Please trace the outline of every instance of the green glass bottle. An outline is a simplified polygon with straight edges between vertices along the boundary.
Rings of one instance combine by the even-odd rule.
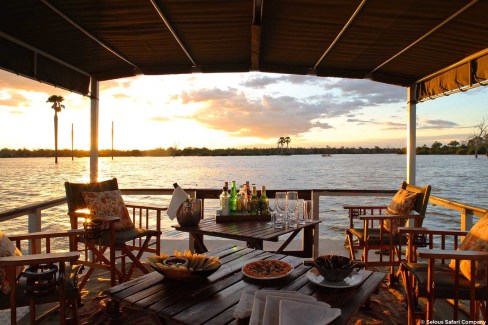
[[[269,205],[269,201],[266,194],[266,187],[263,185],[262,187],[260,199],[260,214],[263,215],[268,215],[269,213],[268,207]]]
[[[252,189],[251,204],[251,212],[250,210],[251,215],[258,215],[259,213],[259,199],[257,195],[257,190],[255,185],[254,184]]]
[[[237,195],[236,182],[234,181],[232,181],[232,186],[230,196],[230,203],[229,201],[230,208],[230,212],[231,214],[235,214],[237,211]]]

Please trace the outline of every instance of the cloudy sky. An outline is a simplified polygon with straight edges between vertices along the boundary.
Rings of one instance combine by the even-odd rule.
[[[110,148],[112,122],[114,123],[115,149],[148,149],[173,146],[218,148],[237,147],[275,147],[279,136],[291,137],[290,147],[360,146],[365,147],[404,147],[406,143],[406,89],[365,80],[358,80],[257,73],[240,74],[203,74],[160,76],[144,76],[101,83],[100,100],[99,149]],[[63,96],[65,108],[59,115],[59,148],[71,148],[71,129],[73,124],[75,136],[75,149],[89,149],[89,137],[90,103],[88,98],[0,70],[0,148],[54,148],[53,118],[54,112],[46,101],[49,96],[54,94]],[[471,91],[417,104],[418,145],[430,145],[435,141],[446,143],[452,140],[465,141],[473,132],[473,127],[484,117],[488,118],[488,87],[481,87]]]

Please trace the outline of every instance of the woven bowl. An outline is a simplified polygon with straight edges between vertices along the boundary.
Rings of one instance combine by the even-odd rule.
[[[151,256],[147,258],[148,264],[156,271],[165,276],[165,278],[176,280],[196,280],[203,279],[209,276],[215,272],[220,268],[221,264],[222,263],[218,263],[214,268],[208,269],[189,270],[184,266],[172,267],[168,267],[164,262],[159,256]],[[170,257],[166,259],[173,259],[176,257]],[[180,257],[175,259],[181,259]]]

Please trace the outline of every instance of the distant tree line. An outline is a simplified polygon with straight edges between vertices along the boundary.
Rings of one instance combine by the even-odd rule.
[[[237,148],[215,149],[189,147],[182,149],[171,147],[167,148],[159,148],[148,150],[115,150],[105,149],[99,151],[99,157],[111,157],[112,155],[118,157],[137,157],[150,156],[157,157],[180,156],[255,156],[278,155],[283,154],[282,148]],[[335,154],[406,154],[406,148],[381,148],[377,146],[373,148],[353,147],[345,147],[333,148],[328,146],[324,148],[289,148],[289,153],[295,155],[326,154],[334,155]],[[458,142],[454,140],[445,145],[437,141],[430,146],[424,145],[417,148],[417,155],[443,155],[447,154],[454,155],[474,155],[477,149],[478,154],[487,154],[487,147],[485,146],[476,148],[476,144],[471,141]],[[0,150],[0,158],[25,157],[54,157],[55,153],[53,149],[37,149],[33,150],[23,149],[11,149],[5,148]],[[73,152],[69,149],[62,149],[57,151],[59,157],[79,157],[89,157],[90,153],[86,150],[74,150]]]

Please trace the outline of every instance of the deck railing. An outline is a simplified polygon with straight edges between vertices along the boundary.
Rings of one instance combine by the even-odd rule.
[[[62,197],[32,204],[0,212],[0,222],[27,215],[28,217],[28,232],[34,232],[41,231],[42,225],[42,211],[53,207],[62,205],[66,203],[66,197]],[[311,200],[313,201],[313,218],[318,220],[320,208],[319,202],[321,197],[340,196],[350,196],[348,197],[361,196],[390,197],[396,192],[393,190],[353,190],[331,189],[314,189],[310,190],[297,190],[300,198]],[[460,213],[461,225],[461,230],[469,230],[473,223],[473,216],[482,217],[488,210],[484,208],[476,207],[434,196],[430,196],[430,204],[443,207]],[[171,196],[174,189],[122,189],[122,194],[139,196],[140,195],[156,195]],[[202,199],[205,205],[205,200],[212,199],[218,199],[221,191],[216,189],[186,189],[191,196]],[[286,190],[267,190],[268,197],[273,198],[276,192]]]

